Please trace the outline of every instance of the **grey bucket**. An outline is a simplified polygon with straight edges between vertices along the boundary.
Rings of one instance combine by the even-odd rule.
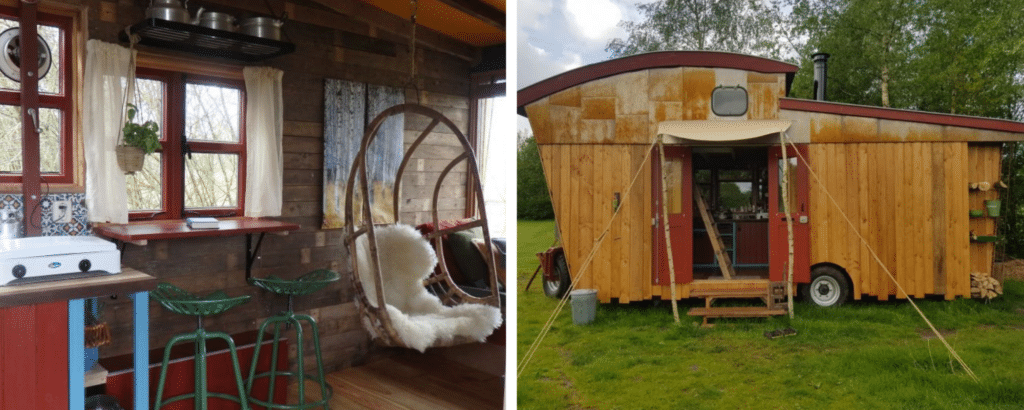
[[[595,317],[597,302],[597,289],[578,289],[570,292],[572,308],[573,323],[577,325],[582,325],[592,323]]]

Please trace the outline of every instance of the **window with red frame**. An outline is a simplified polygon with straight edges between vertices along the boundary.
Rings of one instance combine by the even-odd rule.
[[[129,211],[131,220],[156,219],[178,219],[191,216],[241,216],[243,212],[245,177],[244,84],[239,81],[138,68],[134,104],[139,108],[134,121],[142,123],[151,119],[160,125],[161,149],[146,157],[143,170],[127,177]]]
[[[69,61],[71,53],[69,37],[72,29],[72,18],[39,12],[37,30],[51,56],[49,67],[39,81],[40,172],[47,183],[72,183],[74,168],[72,162],[73,153],[72,130],[73,100]],[[20,183],[22,170],[22,139],[21,84],[10,76],[13,72],[0,74],[0,183]],[[0,6],[0,33],[20,26],[16,9]]]

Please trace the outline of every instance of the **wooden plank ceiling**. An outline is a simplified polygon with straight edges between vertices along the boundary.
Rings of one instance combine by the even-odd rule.
[[[418,0],[417,24],[463,43],[476,47],[485,47],[505,43],[505,0]],[[393,15],[409,20],[412,9],[410,0],[359,0]],[[332,9],[338,10],[337,3],[345,0],[313,0]]]

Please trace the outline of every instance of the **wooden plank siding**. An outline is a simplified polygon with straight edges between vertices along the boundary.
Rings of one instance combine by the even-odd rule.
[[[874,259],[843,217],[844,212],[879,258],[910,295],[941,294],[949,298],[970,295],[969,273],[977,266],[991,263],[991,254],[982,245],[969,245],[970,224],[978,224],[980,230],[986,221],[969,221],[967,187],[969,176],[984,172],[998,173],[999,146],[968,147],[966,143],[914,143],[839,143],[813,144],[809,146],[809,166],[820,177],[821,185],[812,181],[810,189],[811,264],[833,263],[846,270],[854,285],[854,297],[859,299],[863,295],[875,296],[883,300],[890,297],[905,298]],[[840,210],[827,198],[826,191],[839,202]],[[989,165],[974,165],[986,161],[997,161],[990,172]],[[985,195],[995,195],[993,190]]]

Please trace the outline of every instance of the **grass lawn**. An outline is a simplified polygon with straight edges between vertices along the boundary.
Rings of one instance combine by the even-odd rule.
[[[796,303],[796,318],[718,320],[714,329],[698,328],[699,320],[684,316],[682,325],[673,324],[670,304],[600,305],[593,325],[575,327],[567,304],[534,357],[518,378],[517,399],[519,409],[593,408],[598,409],[964,409],[1024,409],[1024,282],[1006,280],[1005,295],[987,304],[973,300],[922,300],[918,304],[936,327],[950,333],[945,337],[982,381],[973,382],[937,339],[921,337],[927,327],[906,301],[858,301],[836,308],[818,308],[807,303]],[[534,253],[548,248],[553,240],[553,222],[520,221],[518,225],[518,364],[558,302],[544,296],[540,283],[535,282],[527,293],[523,289],[537,265]],[[791,326],[799,331],[798,335],[769,340],[762,333]],[[680,302],[681,315],[691,306],[703,305],[703,300]]]

